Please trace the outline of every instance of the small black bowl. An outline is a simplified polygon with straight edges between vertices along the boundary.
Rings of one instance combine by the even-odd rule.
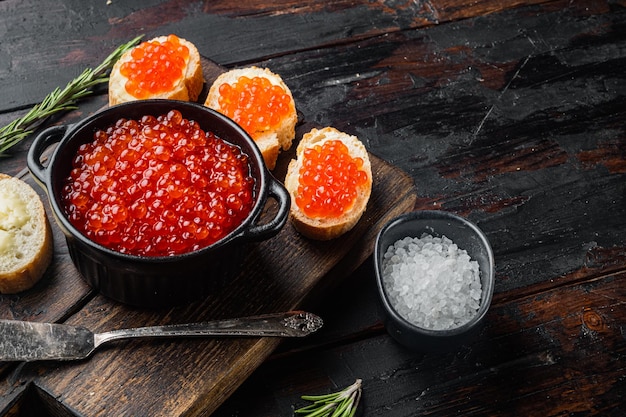
[[[35,178],[47,192],[55,219],[65,235],[71,259],[85,280],[105,296],[124,303],[144,307],[162,307],[178,305],[208,296],[239,272],[243,260],[245,243],[265,240],[277,235],[287,221],[290,205],[290,197],[284,186],[271,175],[256,144],[242,128],[230,119],[215,111],[195,103],[167,100],[143,100],[125,103],[105,109],[73,125],[49,127],[35,138],[28,155],[28,167]],[[62,190],[65,178],[69,175],[73,159],[80,145],[92,141],[94,131],[112,126],[119,118],[138,119],[145,115],[159,116],[174,109],[179,110],[185,118],[197,121],[203,130],[212,132],[222,139],[239,147],[249,158],[251,174],[255,180],[255,202],[249,215],[234,231],[215,243],[199,250],[174,256],[146,257],[124,254],[95,243],[74,227],[64,213],[62,201]],[[278,208],[273,218],[260,225],[258,220],[269,196],[278,202]],[[46,149],[58,142],[46,166],[40,161]]]
[[[469,341],[481,327],[492,300],[495,281],[495,269],[493,252],[485,235],[476,225],[457,215],[442,211],[415,211],[400,216],[392,220],[383,227],[377,237],[374,253],[374,261],[377,284],[388,333],[401,344],[410,349],[428,352],[447,351]],[[470,257],[478,263],[482,290],[480,304],[477,314],[466,323],[456,328],[445,330],[435,330],[420,327],[408,321],[397,312],[389,298],[382,276],[384,255],[388,248],[397,241],[406,237],[420,238],[425,233],[437,237],[445,236],[467,252]]]

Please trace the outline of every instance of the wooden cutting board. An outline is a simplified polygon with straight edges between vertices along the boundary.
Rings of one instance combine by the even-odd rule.
[[[64,238],[51,216],[55,237],[55,256],[53,264],[40,284],[24,295],[0,297],[0,317],[39,321],[54,321],[83,326],[97,332],[118,328],[191,322],[283,311],[313,306],[322,294],[355,269],[372,253],[376,235],[383,225],[397,215],[413,209],[416,199],[413,181],[409,176],[372,154],[373,190],[367,209],[357,226],[347,234],[331,242],[316,242],[302,238],[289,222],[277,236],[267,241],[252,245],[244,261],[242,273],[216,294],[189,305],[157,311],[125,306],[95,293],[83,282],[68,256]],[[55,415],[82,416],[186,416],[209,415],[271,354],[281,340],[271,338],[212,339],[142,340],[118,342],[101,348],[88,360],[77,362],[32,363],[23,365],[5,364],[0,367],[0,415],[8,415],[27,387],[35,387]],[[279,180],[283,181],[288,161],[293,155],[295,145],[290,152],[281,155],[274,173]],[[205,79],[208,85],[224,70],[217,65],[204,59]],[[27,174],[24,178],[48,200]],[[267,211],[274,209],[270,201]]]

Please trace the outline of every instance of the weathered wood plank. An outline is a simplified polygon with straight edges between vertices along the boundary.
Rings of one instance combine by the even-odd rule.
[[[23,367],[18,374],[21,381],[34,381],[38,388],[59,399],[61,409],[72,410],[70,415],[134,415],[146,413],[152,416],[195,415],[208,412],[221,404],[276,347],[280,339],[249,339],[177,340],[160,343],[141,341],[124,343],[98,351],[90,360],[69,364],[56,363],[49,366],[34,364]],[[161,311],[150,311],[124,306],[97,296],[66,321],[98,331],[115,328],[201,321],[296,309],[316,286],[329,279],[340,279],[360,264],[373,249],[373,239],[383,223],[413,207],[415,199],[411,180],[396,169],[373,157],[372,166],[375,184],[367,211],[353,231],[332,242],[317,243],[301,238],[289,224],[272,240],[251,246],[241,274],[217,293],[209,295],[205,300],[185,306]]]
[[[486,232],[496,252],[498,278],[496,292],[506,292],[550,281],[610,272],[624,267],[626,212],[626,131],[622,121],[626,112],[624,69],[626,65],[626,36],[623,11],[581,20],[577,11],[561,10],[545,15],[527,16],[523,9],[413,32],[405,32],[330,50],[306,52],[270,61],[291,84],[295,95],[310,124],[331,124],[356,133],[371,151],[405,170],[414,178],[418,191],[418,209],[442,209],[468,216]],[[557,29],[546,24],[551,20],[564,22]]]
[[[626,114],[626,14],[624,1],[474,2],[466,7],[453,0],[410,3],[403,9],[392,1],[367,4],[344,2],[300,8],[288,1],[277,7],[244,3],[206,2],[205,9],[181,8],[179,2],[154,2],[135,12],[131,1],[108,10],[108,21],[96,24],[96,36],[67,41],[78,33],[70,30],[58,47],[80,51],[59,64],[57,45],[44,53],[59,67],[81,69],[87,61],[131,36],[147,16],[169,15],[167,29],[184,28],[191,34],[201,34],[204,55],[235,65],[252,62],[268,66],[282,75],[293,90],[303,118],[298,135],[314,126],[332,125],[360,136],[370,151],[408,172],[416,183],[419,199],[415,207],[443,209],[466,215],[486,231],[496,252],[497,290],[484,339],[456,353],[438,357],[405,352],[386,336],[373,305],[376,297],[368,264],[350,277],[347,289],[333,290],[326,302],[340,306],[323,310],[318,299],[310,303],[333,318],[321,334],[304,345],[287,344],[241,388],[217,415],[289,415],[300,394],[320,392],[351,383],[355,377],[365,377],[364,415],[408,416],[419,412],[435,415],[564,415],[623,415],[621,395],[624,391],[623,284],[626,261],[626,135],[623,121]],[[73,366],[46,368],[37,388],[57,416],[69,411],[65,406],[106,414],[98,405],[88,404],[94,381],[83,380]],[[165,384],[156,390],[164,394],[166,385],[190,378],[193,369],[186,362],[175,375],[164,373],[165,362],[196,355],[205,366],[213,344],[194,344],[199,351],[132,344],[122,346],[152,362]],[[203,316],[200,308],[152,315],[107,309],[98,297],[74,318],[103,327],[108,313],[118,322],[160,323]],[[12,406],[38,367],[15,371],[13,367],[0,370],[13,381],[2,406]],[[85,382],[83,389],[56,402],[54,385],[70,391],[69,377]],[[122,400],[118,410],[134,409],[127,390],[111,381],[110,390]],[[16,159],[0,160],[0,169],[15,172],[29,142],[18,148]],[[125,377],[141,386],[147,383],[139,364],[131,364]],[[79,13],[82,35],[101,5]],[[337,17],[357,17],[364,18],[351,29],[334,27]],[[249,34],[224,39],[245,22],[250,26]],[[13,311],[23,317],[50,312],[22,308]],[[98,364],[89,365],[108,378],[106,365]],[[273,39],[281,23],[292,29]],[[114,350],[105,350],[100,357],[115,361]],[[201,25],[203,12],[214,26]],[[161,30],[157,20],[148,30]],[[190,414],[201,412],[186,403]],[[18,7],[9,0],[0,7]],[[321,31],[316,40],[309,31]]]
[[[373,249],[373,240],[381,226],[393,217],[412,208],[416,199],[411,178],[372,155],[374,184],[368,208],[357,226],[348,234],[332,242],[313,242],[303,238],[288,224],[277,237],[257,245],[251,245],[241,274],[218,293],[188,306],[155,312],[126,307],[97,296],[87,287],[72,264],[58,226],[54,223],[56,255],[52,266],[38,287],[17,296],[0,296],[0,316],[4,318],[44,321],[63,321],[71,315],[67,322],[84,326],[95,331],[110,329],[113,322],[116,328],[199,321],[222,317],[235,317],[297,308],[309,294],[326,280],[337,280],[344,277],[361,263]],[[150,415],[174,415],[205,411],[217,406],[277,347],[278,339],[244,339],[226,343],[223,339],[207,341],[180,341],[165,346],[139,343],[136,350],[130,344],[122,356],[115,349],[107,350],[82,365],[39,367],[31,365],[16,369],[14,378],[20,386],[35,380],[39,389],[49,393],[52,398],[65,397],[58,405],[59,410],[80,410],[88,415],[97,415],[104,406],[109,413],[114,407],[116,415],[146,413],[146,403],[151,404]],[[0,410],[8,410],[15,400],[10,382],[6,392],[0,395]],[[210,62],[203,62],[206,82],[210,83],[223,69]],[[284,178],[287,163],[295,152],[295,147],[290,153],[282,155],[274,174],[279,178]],[[174,385],[185,399],[172,403],[167,400]],[[142,403],[127,397],[129,391],[144,396]],[[130,365],[123,359],[128,353],[139,358]],[[72,113],[60,122],[70,121],[83,115]],[[198,383],[210,374],[212,384]],[[5,372],[12,372],[13,365],[6,365]],[[95,103],[107,98],[103,96],[92,99]],[[96,397],[91,396],[91,392],[101,393]],[[207,354],[198,356],[200,350]],[[45,202],[45,194],[39,189]],[[147,368],[152,370],[144,375]]]
[[[495,304],[488,315],[486,326],[475,342],[451,352],[436,354],[426,354],[407,351],[381,332],[378,337],[369,337],[321,350],[309,350],[285,356],[277,356],[260,367],[213,416],[257,416],[290,415],[294,407],[306,405],[299,397],[305,394],[322,394],[350,384],[358,377],[364,380],[362,415],[382,415],[393,417],[423,415],[505,416],[532,415],[557,416],[568,414],[618,416],[626,411],[622,396],[626,389],[623,376],[626,369],[626,341],[623,336],[623,325],[626,315],[625,272],[558,288],[521,299]],[[334,317],[351,317],[355,310],[345,303],[333,313]],[[373,287],[373,278],[364,285]],[[348,289],[344,296],[353,294],[353,290]]]
[[[0,112],[34,104],[55,88],[65,84],[87,67],[96,66],[118,45],[144,33],[149,38],[173,32],[194,42],[202,55],[223,65],[235,65],[302,50],[313,49],[403,30],[422,27],[518,7],[527,4],[536,4],[539,9],[555,4],[564,8],[564,2],[544,2],[536,0],[504,2],[493,1],[474,2],[468,7],[464,1],[456,0],[399,3],[394,1],[345,1],[325,3],[295,2],[189,2],[177,0],[145,2],[140,0],[126,1],[96,2],[88,7],[76,7],[72,0],[21,1],[8,0],[0,2],[0,14],[12,17],[4,23],[0,53]],[[605,7],[594,6],[591,12],[600,13],[605,11],[607,2],[585,2],[586,6],[599,3]]]
[[[313,72],[315,67],[333,72],[335,94],[323,95],[325,85],[302,79],[299,93],[326,102],[315,115],[320,123],[339,120],[368,139],[368,148],[409,172],[416,181],[419,197],[417,208],[441,208],[467,215],[488,233],[496,252],[498,284],[492,314],[494,323],[481,346],[439,358],[406,353],[381,333],[380,320],[363,307],[376,301],[375,289],[362,270],[346,282],[348,289],[327,301],[341,306],[328,314],[342,322],[326,329],[320,344],[329,348],[280,353],[253,376],[215,415],[272,415],[289,413],[301,394],[323,392],[351,383],[356,377],[365,377],[364,415],[408,416],[422,413],[432,415],[560,415],[577,412],[586,415],[622,415],[624,359],[623,318],[623,272],[606,277],[602,274],[624,271],[626,247],[624,237],[626,215],[624,106],[624,10],[599,17],[579,18],[581,11],[561,10],[531,17],[525,9],[424,30],[387,36],[384,43],[374,39],[346,49],[349,64],[332,66],[339,56],[307,52],[294,57],[291,78],[298,80],[295,62],[311,63],[306,72]],[[588,331],[582,317],[598,323],[596,313],[606,323],[600,332]],[[358,341],[349,346],[337,341],[351,337]]]

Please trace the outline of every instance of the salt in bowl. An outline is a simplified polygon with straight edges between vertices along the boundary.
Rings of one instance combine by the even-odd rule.
[[[495,271],[493,251],[485,235],[477,226],[460,216],[444,211],[415,211],[397,217],[388,223],[380,230],[375,243],[374,258],[375,272],[386,328],[390,335],[401,344],[410,349],[431,352],[451,349],[471,340],[482,326],[493,296]],[[457,323],[428,323],[427,319],[421,320],[420,314],[411,314],[419,305],[409,307],[405,304],[422,299],[423,304],[429,311],[428,315],[438,315],[436,304],[430,305],[431,298],[464,297],[463,293],[459,295],[452,294],[459,288],[445,290],[439,293],[433,292],[432,286],[416,289],[415,284],[424,285],[420,280],[444,277],[448,273],[465,273],[463,280],[472,275],[469,264],[477,265],[480,291],[477,309]],[[398,296],[397,290],[393,290],[390,285],[390,269],[385,267],[392,262],[384,256],[396,242],[407,237],[419,239],[424,236],[435,238],[433,244],[441,243],[439,239],[447,238],[449,242],[443,242],[443,249],[439,246],[437,250],[445,252],[442,256],[455,258],[443,266],[443,259],[436,254],[431,257],[435,261],[424,262],[423,253],[417,255],[421,260],[418,267],[413,262],[412,255],[405,256],[403,251],[393,262],[407,262],[412,265],[407,269],[403,266],[403,271],[413,271],[412,275],[399,278],[412,287],[403,289],[414,294],[404,297]],[[461,268],[456,266],[449,267],[450,263],[454,265],[467,265],[467,268],[449,271],[445,268]],[[387,258],[398,250],[392,248]],[[419,272],[419,268],[429,268]],[[469,297],[469,289],[464,290]],[[420,240],[417,247],[424,243]]]

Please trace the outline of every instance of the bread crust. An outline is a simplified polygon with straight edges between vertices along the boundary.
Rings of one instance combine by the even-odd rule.
[[[182,38],[179,38],[181,44],[185,45],[189,50],[189,57],[187,61],[186,70],[183,78],[179,79],[173,89],[167,92],[151,96],[152,99],[167,99],[187,101],[197,101],[204,84],[204,79],[199,52],[194,44]],[[120,71],[123,64],[132,60],[132,50],[128,50],[114,65],[109,78],[109,106],[130,101],[140,100],[126,91],[125,84],[128,79],[122,75]],[[167,36],[160,36],[147,42],[155,41],[162,43],[167,40]]]
[[[266,78],[274,85],[280,86],[291,99],[291,105],[288,113],[280,122],[277,127],[270,130],[252,132],[250,135],[255,141],[263,156],[267,167],[271,170],[275,168],[277,158],[281,150],[285,151],[291,148],[293,139],[295,138],[295,128],[297,121],[297,114],[293,97],[291,92],[280,76],[265,68],[261,68],[254,66],[235,69],[226,72],[220,75],[211,86],[206,99],[204,105],[217,111],[221,111],[219,103],[219,87],[224,83],[233,84],[241,77],[244,76],[251,78],[256,77],[262,77]]]
[[[317,240],[328,240],[336,238],[351,230],[359,221],[366,209],[371,194],[372,180],[371,164],[365,147],[356,136],[350,135],[331,127],[326,127],[320,130],[314,129],[304,135],[296,150],[296,159],[290,160],[285,180],[285,185],[291,196],[290,220],[297,231],[306,237]],[[317,144],[321,145],[328,140],[341,140],[348,148],[352,157],[359,157],[363,159],[362,169],[367,173],[368,181],[359,189],[355,203],[348,211],[338,218],[311,218],[304,214],[295,203],[299,182],[299,173],[302,162],[302,157],[304,150]]]
[[[29,229],[25,232],[28,242],[17,249],[18,253],[10,250],[0,254],[0,293],[7,294],[12,294],[21,292],[31,288],[41,279],[52,260],[53,252],[53,239],[51,227],[42,202],[37,193],[26,183],[16,178],[0,173],[0,188],[6,187],[14,191],[25,201],[30,218],[24,227]],[[16,257],[11,259],[8,257]]]

